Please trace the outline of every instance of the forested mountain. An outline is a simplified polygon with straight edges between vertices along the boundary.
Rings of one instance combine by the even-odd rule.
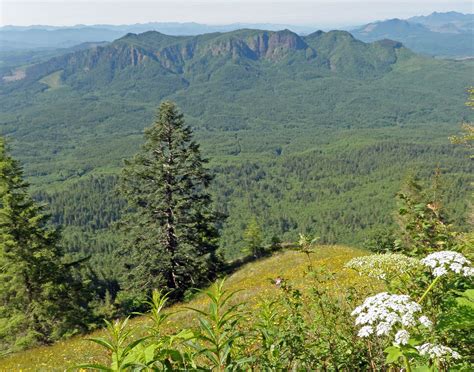
[[[222,247],[228,257],[238,257],[243,248],[241,238],[248,221],[257,216],[268,242],[274,234],[285,240],[294,239],[298,232],[310,232],[321,236],[323,242],[348,242],[360,244],[372,230],[392,224],[391,215],[395,205],[394,196],[406,174],[413,172],[428,180],[437,164],[446,175],[446,202],[457,225],[463,226],[467,206],[463,202],[472,168],[462,149],[449,145],[447,137],[458,130],[458,123],[469,118],[469,112],[463,105],[466,87],[472,84],[473,61],[439,61],[418,56],[398,42],[385,40],[365,44],[344,31],[316,32],[304,37],[287,30],[277,32],[245,29],[226,33],[215,33],[196,36],[170,36],[155,32],[127,35],[109,44],[72,52],[4,75],[0,87],[2,134],[11,138],[15,155],[21,160],[39,198],[50,202],[54,220],[65,225],[65,242],[71,251],[97,253],[92,261],[105,260],[113,255],[118,236],[108,229],[124,207],[114,192],[115,174],[125,159],[135,153],[142,140],[142,129],[151,123],[158,103],[166,98],[177,102],[191,125],[215,176],[212,187],[218,210],[230,216],[223,228]]]
[[[352,30],[354,36],[363,41],[370,42],[386,38],[397,40],[404,43],[408,47],[420,53],[436,56],[447,57],[474,57],[474,15],[454,12],[440,13],[435,12],[428,16],[419,16],[410,18],[406,20],[398,19],[393,19],[371,23]]]

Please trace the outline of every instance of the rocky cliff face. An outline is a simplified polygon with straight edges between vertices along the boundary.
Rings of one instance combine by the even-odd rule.
[[[289,31],[285,30],[286,31],[272,32],[264,32],[250,37],[245,40],[245,44],[251,51],[256,59],[269,59],[274,60],[282,57],[294,51],[310,48],[299,36]]]

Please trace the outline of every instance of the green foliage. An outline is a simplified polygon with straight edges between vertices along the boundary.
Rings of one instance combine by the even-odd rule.
[[[171,315],[163,313],[168,297],[155,290],[152,294],[151,301],[146,303],[151,310],[147,317],[152,321],[151,326],[147,328],[148,335],[144,337],[135,337],[136,330],[128,325],[128,317],[123,321],[118,320],[114,323],[106,321],[108,338],[92,338],[88,340],[103,347],[110,355],[110,365],[96,364],[80,364],[75,367],[110,371],[143,370],[172,370],[176,368],[186,368],[195,365],[189,355],[182,353],[176,348],[180,343],[187,342],[193,338],[193,333],[187,329],[171,336],[162,333],[162,328],[166,319]]]
[[[59,244],[59,235],[57,230],[48,226],[49,216],[44,213],[44,208],[33,201],[28,194],[28,184],[23,179],[21,167],[7,152],[4,140],[0,137],[0,348],[5,349],[15,349],[30,346],[38,342],[51,342],[66,334],[70,334],[86,328],[87,320],[91,318],[87,302],[90,297],[84,290],[82,283],[75,278],[71,270],[75,263],[64,263],[64,254]]]
[[[449,250],[453,248],[456,243],[455,238],[455,234],[447,220],[445,213],[440,203],[439,174],[437,173],[434,180],[433,185],[430,189],[426,190],[414,179],[410,179],[406,184],[405,189],[397,195],[401,201],[401,205],[398,212],[399,225],[401,232],[401,240],[402,249],[409,254],[419,256],[439,250]]]
[[[397,240],[394,232],[389,229],[378,229],[370,234],[368,238],[363,242],[363,247],[368,250],[375,253],[382,253],[395,252],[399,250],[400,248],[396,240]]]
[[[376,350],[376,345],[371,357],[365,349],[366,345],[356,338],[353,326],[344,320],[349,318],[353,304],[361,297],[360,291],[352,287],[345,292],[334,293],[334,274],[324,268],[309,270],[306,278],[310,283],[310,292],[305,292],[294,288],[284,279],[281,285],[281,295],[275,299],[263,302],[260,307],[259,316],[256,326],[257,338],[255,367],[271,370],[348,370],[368,367],[368,363],[380,364],[381,350]]]
[[[255,217],[249,223],[246,228],[243,235],[244,241],[246,245],[246,251],[253,255],[255,258],[262,257],[264,253],[263,238],[261,229]]]
[[[370,353],[366,349],[366,344],[356,337],[354,328],[349,321],[351,308],[366,290],[351,288],[346,292],[334,292],[334,274],[324,269],[308,273],[307,280],[311,282],[310,290],[297,290],[287,281],[283,281],[279,294],[274,299],[262,301],[258,308],[256,322],[243,321],[250,315],[244,308],[246,304],[236,301],[235,292],[225,289],[225,280],[219,280],[209,289],[201,292],[202,297],[210,303],[207,308],[191,308],[198,316],[194,330],[182,329],[177,333],[165,335],[162,329],[169,315],[162,312],[166,299],[157,292],[153,294],[150,317],[152,321],[145,337],[138,338],[124,328],[125,324],[109,325],[109,332],[114,335],[111,339],[120,341],[93,340],[112,352],[111,367],[115,368],[121,363],[139,370],[148,368],[159,370],[201,370],[224,371],[257,369],[262,370],[361,370],[382,366],[382,351],[377,343],[373,343]],[[102,365],[95,368],[110,368]]]
[[[299,235],[299,239],[297,243],[297,249],[306,255],[309,263],[309,267],[312,267],[312,263],[311,261],[310,254],[313,253],[313,247],[316,242],[321,238],[317,237],[314,237],[300,233]]]
[[[131,342],[129,339],[132,333],[132,329],[127,329],[128,319],[127,317],[126,319],[122,321],[118,320],[113,323],[106,321],[107,330],[111,339],[95,338],[88,339],[91,341],[101,346],[107,350],[111,357],[111,362],[110,367],[98,364],[85,364],[77,366],[79,368],[83,368],[117,372],[129,370],[132,367],[139,367],[140,365],[134,358],[134,348],[145,339],[137,339]]]
[[[462,134],[458,136],[451,136],[450,139],[452,143],[457,144],[461,144],[468,148],[471,153],[470,158],[473,159],[474,155],[472,152],[474,145],[474,124],[470,123],[464,123],[462,126]],[[467,91],[469,95],[466,105],[472,109],[474,109],[474,87],[469,87]]]
[[[216,254],[218,233],[216,226],[220,217],[213,211],[211,198],[206,190],[212,178],[204,167],[205,160],[201,157],[198,144],[192,141],[190,128],[185,125],[183,117],[172,102],[163,102],[160,107],[156,122],[145,133],[146,142],[139,153],[131,160],[126,162],[121,181],[121,192],[129,202],[133,212],[124,218],[123,227],[126,237],[123,253],[127,258],[126,264],[130,272],[124,288],[130,287],[141,293],[151,293],[152,289],[157,288],[173,291],[173,297],[180,297],[191,285],[201,285],[215,276],[219,261]]]
[[[2,130],[21,142],[16,151],[25,162],[28,177],[35,182],[36,197],[52,204],[53,223],[65,225],[63,241],[71,260],[92,253],[91,263],[102,272],[88,273],[86,289],[101,292],[93,301],[95,316],[116,316],[116,302],[127,312],[138,308],[155,287],[174,291],[172,296],[180,297],[191,285],[202,286],[218,272],[217,229],[222,230],[222,252],[229,258],[239,257],[248,246],[255,256],[262,256],[264,239],[279,235],[283,241],[294,241],[302,231],[301,247],[310,261],[311,232],[317,231],[323,242],[363,242],[368,232],[393,226],[389,213],[393,208],[393,197],[405,172],[411,167],[425,180],[438,161],[448,173],[449,185],[445,203],[457,225],[466,228],[466,196],[471,167],[463,151],[441,142],[455,120],[469,116],[458,103],[473,66],[471,62],[436,61],[419,57],[394,42],[363,44],[344,32],[316,33],[303,38],[286,31],[277,33],[248,30],[225,34],[178,38],[152,33],[128,36],[110,45],[59,57],[27,69],[25,79],[1,84]],[[350,326],[338,326],[348,315],[348,298],[330,299],[318,284],[318,298],[311,299],[290,286],[276,307],[290,315],[280,319],[283,339],[275,328],[267,333],[262,360],[282,368],[343,368],[380,363],[380,350],[374,350],[374,358],[355,340]],[[456,239],[441,209],[441,199],[414,187],[400,194],[404,249],[413,255],[456,246]],[[202,318],[199,355],[217,366],[232,365],[245,353],[238,345],[242,340],[233,323],[241,314],[235,309],[236,318]],[[54,229],[38,229],[52,253],[47,259],[44,272],[55,271],[44,292],[54,297],[43,314],[40,322],[58,335],[77,326],[48,324],[54,311],[77,292],[66,290],[64,256]],[[176,336],[180,346],[152,331],[157,340],[137,343],[130,349],[130,359],[159,368],[193,363],[189,332]],[[186,120],[212,160],[210,172],[203,168],[199,147],[191,140],[191,131],[172,104],[163,105],[155,126],[146,131],[143,149],[125,168],[121,186],[130,208],[113,191],[121,158],[133,155],[141,140],[140,133],[158,100],[173,98],[187,111]],[[464,313],[466,283],[443,283],[429,299],[434,308],[454,315]],[[5,322],[5,334],[36,322],[27,320],[20,305]],[[129,334],[121,338],[126,326],[116,325],[115,368],[122,364]],[[454,345],[456,337],[465,346],[469,341],[469,327],[457,331],[449,321],[441,335]],[[116,255],[122,236],[113,229],[114,222],[122,219],[127,242],[121,258]],[[31,225],[46,223],[42,210],[31,200]],[[394,248],[390,236],[379,236],[370,244],[384,250]],[[154,295],[156,330],[162,323],[160,299]],[[223,226],[211,203],[211,193],[220,213],[231,216]],[[415,278],[410,288],[417,294],[427,279]],[[216,331],[230,336],[221,348],[215,336]],[[33,342],[39,335],[26,329],[24,343]],[[222,329],[209,327],[220,322],[233,325]],[[262,318],[262,324],[276,318],[270,312]],[[307,318],[322,320],[312,327]],[[125,290],[117,295],[119,280]],[[212,173],[215,182],[207,189]],[[124,271],[116,269],[129,261]],[[241,239],[246,228],[247,243]],[[7,270],[16,271],[15,265],[7,266]],[[18,284],[4,281],[0,286]],[[275,43],[261,42],[271,37]]]
[[[224,289],[225,280],[218,280],[209,290],[201,292],[210,300],[209,308],[205,311],[195,308],[190,309],[199,314],[199,328],[192,346],[197,352],[194,357],[198,359],[202,356],[205,360],[205,364],[210,367],[212,371],[225,371],[240,370],[243,365],[251,361],[253,358],[245,358],[238,355],[235,345],[245,335],[239,330],[239,326],[243,319],[243,314],[241,308],[243,303],[232,304],[231,302],[236,292],[229,291]]]

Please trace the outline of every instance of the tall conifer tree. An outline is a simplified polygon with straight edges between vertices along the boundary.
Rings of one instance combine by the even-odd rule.
[[[74,281],[68,266],[62,262],[63,252],[58,243],[59,235],[56,230],[47,226],[49,217],[43,212],[43,207],[34,202],[28,194],[28,184],[23,179],[21,166],[7,153],[4,139],[0,138],[0,349],[19,348],[39,342],[50,342],[67,332],[71,332],[82,325],[82,319],[87,313],[87,307],[82,308],[78,303],[78,291],[81,287],[79,282]]]
[[[198,144],[193,141],[191,130],[185,123],[175,104],[171,102],[162,102],[155,123],[145,131],[146,142],[139,153],[131,160],[126,162],[121,181],[121,190],[130,203],[131,208],[134,212],[126,218],[124,225],[128,237],[125,246],[130,272],[128,283],[130,287],[145,295],[155,288],[173,291],[174,296],[180,296],[188,287],[198,285],[211,278],[215,272],[219,261],[216,255],[218,232],[216,226],[220,218],[213,210],[211,198],[206,190],[212,178],[204,166],[205,161],[201,156]]]

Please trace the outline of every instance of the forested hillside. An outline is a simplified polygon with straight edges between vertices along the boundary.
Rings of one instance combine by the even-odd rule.
[[[373,230],[393,224],[394,197],[405,177],[412,173],[428,180],[438,165],[445,176],[446,204],[459,228],[465,227],[466,209],[465,197],[472,167],[463,149],[450,145],[446,137],[458,131],[459,123],[468,120],[470,113],[464,106],[466,88],[472,84],[473,61],[439,61],[418,56],[399,43],[387,40],[366,44],[341,31],[318,32],[302,37],[288,31],[239,30],[234,32],[185,37],[169,36],[154,32],[128,35],[110,44],[57,56],[45,62],[23,68],[16,79],[2,79],[0,86],[1,112],[1,134],[10,138],[14,153],[24,164],[37,198],[50,203],[54,221],[64,226],[64,239],[69,251],[93,254],[92,262],[109,262],[117,246],[118,234],[109,229],[125,206],[115,192],[115,175],[125,159],[135,153],[142,140],[142,129],[151,123],[158,103],[166,98],[177,102],[193,129],[216,180],[211,186],[218,210],[229,216],[222,230],[222,249],[228,258],[239,257],[243,249],[242,234],[251,219],[257,217],[268,243],[274,235],[283,240],[294,240],[300,231],[320,235],[323,242],[362,243]]]

